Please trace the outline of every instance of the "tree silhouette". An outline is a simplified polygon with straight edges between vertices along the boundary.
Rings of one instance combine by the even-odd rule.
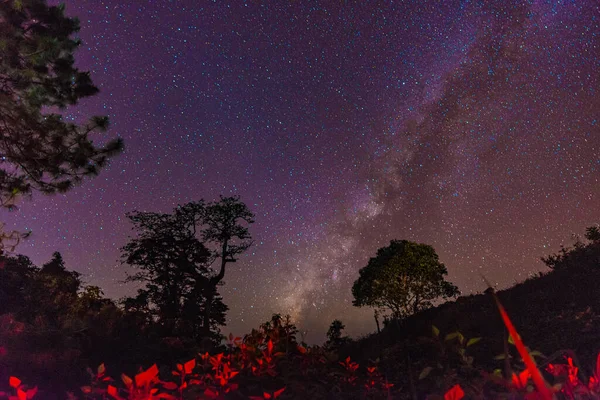
[[[339,348],[340,346],[349,342],[350,338],[346,336],[342,336],[342,332],[345,328],[345,325],[339,319],[335,319],[331,324],[327,332],[327,340],[324,346],[328,349],[334,350]]]
[[[138,234],[122,248],[123,261],[140,271],[128,277],[128,281],[138,281],[147,284],[138,293],[137,301],[129,300],[126,305],[130,307],[136,305],[140,308],[148,307],[163,329],[163,336],[176,336],[191,337],[198,340],[203,336],[218,334],[218,325],[224,325],[227,308],[223,303],[218,293],[216,285],[212,285],[209,268],[213,255],[200,239],[198,228],[204,219],[205,211],[205,204],[201,201],[187,204],[178,208],[171,214],[148,212],[134,212],[127,215]],[[212,304],[207,322],[204,317],[204,312],[208,307],[208,295]]]
[[[359,307],[366,306],[391,309],[393,317],[400,319],[432,306],[432,301],[439,298],[444,299],[457,296],[459,292],[456,286],[445,280],[447,269],[439,260],[433,247],[404,240],[392,240],[389,246],[381,248],[377,251],[376,257],[370,259],[368,265],[359,271],[360,276],[354,283],[352,290],[354,298],[353,305]]]
[[[591,226],[586,229],[584,236],[587,241],[582,241],[578,235],[573,235],[576,239],[572,246],[562,246],[558,253],[553,254],[540,258],[548,268],[557,270],[571,268],[578,268],[582,269],[591,268],[597,268],[600,264],[600,229],[596,226]]]
[[[213,295],[216,291],[217,286],[221,283],[224,278],[227,264],[237,262],[236,257],[243,253],[252,245],[251,236],[247,227],[248,224],[254,223],[254,215],[238,197],[225,197],[221,196],[219,201],[213,202],[206,205],[202,221],[203,227],[201,235],[205,243],[216,246],[212,252],[213,259],[219,261],[220,267],[217,274],[210,277],[206,292],[207,306],[204,311],[204,325],[207,330],[213,305]],[[187,206],[183,206],[180,212],[185,212]]]
[[[74,52],[81,43],[72,36],[80,29],[78,20],[64,16],[64,6],[48,6],[45,0],[0,1],[0,17],[2,24],[0,31],[0,130],[0,152],[3,160],[0,169],[0,199],[3,205],[11,206],[16,195],[29,194],[35,189],[44,193],[65,192],[86,175],[96,175],[110,157],[122,149],[122,140],[115,139],[97,148],[89,137],[94,131],[104,131],[108,126],[108,118],[93,116],[88,123],[80,124],[66,122],[60,114],[48,110],[56,111],[75,104],[82,98],[94,95],[99,91],[93,84],[88,72],[79,71],[75,66]]]

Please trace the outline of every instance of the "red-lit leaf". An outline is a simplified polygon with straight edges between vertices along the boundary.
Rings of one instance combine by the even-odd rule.
[[[14,388],[16,389],[17,388],[21,385],[21,380],[15,377],[11,376],[9,379],[9,385]]]
[[[219,393],[210,389],[211,388],[207,388],[204,392],[204,395],[209,398],[217,398],[219,395]]]
[[[124,374],[123,375],[122,373],[121,378],[126,387],[131,387],[133,383],[133,380],[131,378]]]
[[[526,366],[530,373],[536,387],[542,399],[547,400],[551,400],[553,396],[551,392],[548,388],[540,372],[517,332],[508,315],[495,293],[492,293],[504,323],[509,333],[515,341],[515,345]]]
[[[140,373],[135,376],[135,382],[137,387],[142,387],[148,385],[158,374],[158,369],[156,365],[157,364],[154,364],[147,370],[141,373]]]
[[[178,386],[176,383],[172,382],[163,382],[162,385],[164,389],[169,390],[175,390],[179,387]]]
[[[92,388],[89,386],[85,386],[81,387],[82,392],[86,394],[88,394],[92,393]]]
[[[186,374],[191,374],[196,365],[196,361],[197,360],[193,359],[184,364],[184,369]]]
[[[269,340],[267,344],[268,353],[271,354],[271,353],[273,349],[273,344],[272,340]]]
[[[284,392],[286,388],[284,387],[274,392],[273,397],[273,398],[277,398]]]
[[[521,372],[518,376],[514,373],[512,375],[512,382],[515,387],[519,389],[524,389],[527,387],[527,383],[531,375],[530,374],[529,370],[525,369],[525,370]]]
[[[31,389],[28,389],[26,393],[27,393],[27,399],[31,399],[36,395],[38,391],[38,387],[37,386]]]
[[[109,395],[116,399],[120,399],[120,397],[118,394],[118,390],[115,386],[109,385],[107,389],[107,391],[108,395]]]
[[[18,389],[17,392],[17,396],[18,400],[27,400],[27,393],[21,389]]]
[[[463,398],[464,396],[464,392],[460,385],[456,384],[456,385],[446,392],[444,396],[444,400],[459,400]]]

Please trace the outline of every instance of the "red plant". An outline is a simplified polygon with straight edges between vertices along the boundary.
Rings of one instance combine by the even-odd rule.
[[[272,393],[265,392],[264,391],[263,396],[250,396],[248,399],[253,400],[276,399],[284,392],[285,388],[284,386],[283,388],[276,391],[271,394]]]
[[[464,396],[464,392],[460,385],[456,384],[451,389],[446,392],[444,396],[444,400],[461,400]]]
[[[8,400],[29,400],[33,398],[37,393],[38,389],[35,387],[28,390],[25,385],[23,385],[21,380],[13,376],[9,376],[9,386],[14,389],[15,394],[11,395],[8,393],[0,392],[0,396],[8,396]]]
[[[531,376],[531,375],[528,369],[526,369],[517,375],[513,372],[511,381],[515,388],[519,389],[520,390],[524,390],[527,388],[527,384]]]
[[[492,292],[494,298],[504,323],[506,327],[513,339],[516,347],[527,368],[542,399],[547,400],[551,400],[553,396],[551,391],[547,386],[540,372],[531,356],[526,348],[508,315],[496,294]]]
[[[594,371],[593,375],[589,378],[588,387],[592,392],[597,393],[600,391],[600,352],[597,357],[595,370]]]

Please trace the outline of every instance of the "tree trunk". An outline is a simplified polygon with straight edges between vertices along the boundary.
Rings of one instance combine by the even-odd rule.
[[[228,239],[225,239],[222,244],[221,261],[221,267],[218,275],[210,279],[207,284],[205,300],[206,301],[203,319],[203,325],[204,333],[205,337],[209,337],[211,332],[210,331],[210,321],[212,305],[217,288],[218,284],[224,277],[227,260],[228,252]]]

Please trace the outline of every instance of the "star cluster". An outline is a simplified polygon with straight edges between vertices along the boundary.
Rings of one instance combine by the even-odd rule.
[[[68,0],[67,12],[81,19],[83,44],[77,55],[79,67],[90,70],[101,93],[69,111],[71,118],[100,114],[110,115],[112,126],[107,135],[122,135],[127,150],[99,175],[67,194],[51,197],[36,196],[5,218],[14,229],[32,229],[33,235],[17,249],[41,264],[55,251],[62,251],[68,266],[83,273],[87,283],[101,285],[107,295],[115,298],[134,293],[135,287],[122,284],[127,268],[119,264],[119,249],[133,232],[124,215],[131,210],[166,211],[188,201],[237,194],[257,215],[252,230],[256,245],[228,272],[222,292],[230,309],[226,331],[247,332],[275,312],[291,313],[310,341],[320,341],[333,318],[341,318],[352,336],[376,329],[371,311],[352,308],[350,287],[369,257],[395,237],[432,244],[448,268],[449,278],[465,293],[484,290],[481,274],[503,288],[544,268],[538,258],[558,249],[571,235],[600,220],[600,93],[600,9],[597,1],[445,1],[277,2],[241,1],[146,1]]]

